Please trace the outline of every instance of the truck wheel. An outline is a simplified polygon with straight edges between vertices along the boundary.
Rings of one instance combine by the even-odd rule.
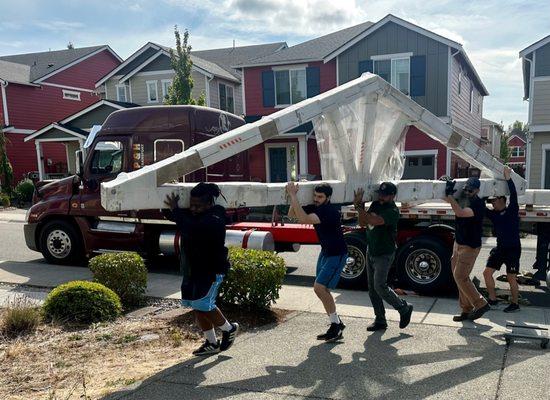
[[[434,237],[425,237],[414,238],[407,243],[398,251],[396,267],[398,281],[407,288],[423,294],[431,294],[443,291],[452,285],[452,275],[450,263],[451,254],[443,242]]]
[[[340,278],[339,287],[346,288],[359,288],[363,289],[368,286],[367,277],[367,258],[366,254],[367,250],[367,241],[364,233],[352,232],[344,235],[348,250],[348,257]]]
[[[73,265],[78,264],[83,258],[82,242],[78,233],[70,223],[63,221],[53,221],[46,224],[41,231],[40,238],[40,248],[41,252],[47,261],[52,264]]]

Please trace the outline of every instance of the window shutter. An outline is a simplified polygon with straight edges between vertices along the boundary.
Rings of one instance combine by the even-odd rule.
[[[263,103],[263,107],[274,107],[275,103],[274,75],[273,71],[262,71],[262,81]]]
[[[226,86],[223,84],[219,84],[219,97],[220,103],[219,107],[220,109],[225,111],[227,110],[226,91]]]
[[[411,97],[421,96],[425,96],[426,76],[426,56],[412,56],[410,60],[410,83]]]
[[[320,94],[320,67],[307,67],[306,70],[307,94],[307,98],[313,97]]]
[[[368,72],[373,73],[373,60],[363,60],[365,61],[360,61],[358,66],[359,76],[363,74],[364,72]]]

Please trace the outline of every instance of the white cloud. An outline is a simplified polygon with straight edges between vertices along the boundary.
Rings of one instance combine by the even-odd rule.
[[[33,22],[34,25],[40,28],[48,30],[53,32],[66,31],[71,31],[83,28],[84,24],[80,22],[72,21],[49,20],[47,21],[37,21]]]

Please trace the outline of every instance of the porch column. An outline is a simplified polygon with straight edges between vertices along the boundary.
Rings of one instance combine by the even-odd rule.
[[[299,150],[298,148],[299,154],[299,174],[301,178],[307,178],[308,170],[308,165],[307,136],[305,135],[298,137]]]
[[[38,167],[39,176],[39,180],[44,180],[44,171],[43,156],[41,147],[40,142],[39,140],[35,140],[35,144],[37,157]]]

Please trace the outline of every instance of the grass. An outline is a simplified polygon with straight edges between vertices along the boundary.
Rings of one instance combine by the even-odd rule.
[[[30,300],[26,297],[22,296],[16,296],[8,302],[6,309],[0,322],[0,332],[4,335],[11,338],[32,333],[36,330],[42,319],[40,309]]]

